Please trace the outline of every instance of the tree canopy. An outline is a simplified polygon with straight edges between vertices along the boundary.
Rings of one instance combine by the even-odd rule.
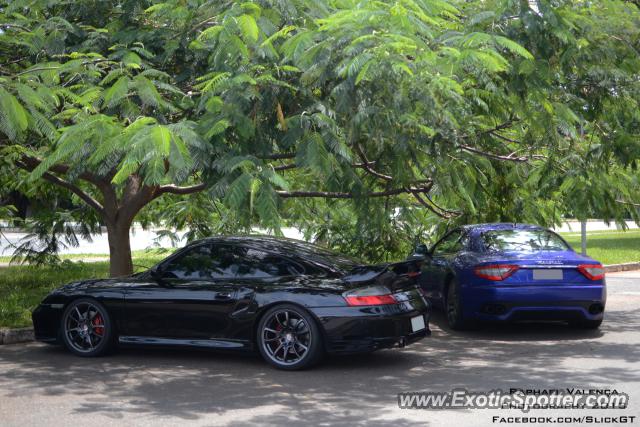
[[[596,216],[618,221],[631,216],[638,221],[640,137],[640,12],[632,1],[424,0],[372,1],[267,0],[244,2],[189,0],[156,1],[16,0],[0,3],[0,139],[3,191],[17,189],[33,198],[46,198],[57,209],[35,218],[42,235],[60,232],[70,220],[84,224],[86,234],[105,224],[109,235],[113,275],[131,272],[128,232],[134,219],[150,224],[190,228],[190,238],[213,232],[229,232],[257,225],[276,231],[290,223],[329,243],[374,259],[401,254],[428,226],[480,221],[527,221],[550,225],[559,222],[563,215]]]

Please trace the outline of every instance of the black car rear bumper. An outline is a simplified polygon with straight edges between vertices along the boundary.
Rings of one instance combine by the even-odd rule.
[[[429,327],[430,306],[423,304],[412,304],[410,308],[406,302],[404,305],[373,307],[362,307],[324,308],[310,309],[319,320],[325,331],[325,348],[328,353],[337,354],[346,354],[371,352],[379,349],[405,346],[415,342],[431,334]],[[423,316],[425,325],[424,329],[414,331],[410,320],[418,316]]]
[[[346,354],[369,353],[381,349],[397,347],[403,347],[431,335],[430,329],[426,328],[425,329],[405,336],[385,337],[380,337],[365,339],[357,339],[342,340],[338,339],[330,341],[330,346],[327,350],[328,353],[335,354]]]

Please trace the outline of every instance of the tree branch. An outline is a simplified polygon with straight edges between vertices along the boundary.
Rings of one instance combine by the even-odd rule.
[[[279,190],[275,193],[284,198],[323,198],[346,199],[351,199],[359,197],[358,195],[348,192],[336,192],[314,191],[285,191]],[[381,191],[368,193],[362,197],[381,197],[392,196],[402,194],[427,193],[431,189],[429,185],[425,187],[403,187]]]
[[[296,153],[272,153],[274,154],[270,154],[259,156],[257,157],[263,160],[272,160],[287,159],[291,159],[296,157]]]
[[[520,142],[504,136],[495,131],[491,131],[490,134],[498,138],[511,143],[517,144],[521,144]]]
[[[206,188],[206,184],[202,183],[190,186],[183,186],[185,187],[177,186],[172,184],[159,186],[157,190],[157,196],[156,197],[162,194],[166,193],[177,194],[182,195],[195,193],[201,191]]]
[[[438,216],[445,219],[449,219],[460,215],[460,212],[452,211],[442,208],[436,204],[427,196],[429,203],[423,198],[421,194],[417,193],[413,193],[413,195],[419,203],[425,207]]]
[[[298,167],[297,166],[295,163],[289,163],[291,164],[286,164],[278,166],[274,166],[274,171],[281,171],[293,169]]]
[[[26,155],[22,155],[21,162],[28,166],[30,171],[36,168],[43,160],[33,156]],[[98,186],[103,184],[102,179],[98,176],[88,172],[84,172],[80,174],[77,177]],[[48,171],[60,174],[66,174],[70,170],[69,166],[62,164],[57,164],[50,167]]]
[[[355,144],[355,148],[358,155],[363,162],[361,167],[370,174],[386,181],[393,181],[393,176],[383,174],[375,170],[371,167],[372,162],[369,161],[361,146],[359,144]]]
[[[542,155],[521,156],[515,157],[514,154],[516,153],[512,153],[509,155],[501,155],[493,153],[486,152],[470,146],[462,144],[458,144],[460,148],[466,151],[472,152],[489,158],[497,160],[506,161],[520,162],[522,163],[530,161],[532,159],[546,159],[546,156]]]
[[[515,123],[516,123],[520,120],[511,118],[505,122],[496,126],[492,128],[488,129],[478,132],[479,135],[493,133],[497,131],[498,131],[509,128]]]
[[[77,186],[61,178],[54,175],[49,172],[45,172],[42,176],[42,178],[54,184],[67,189],[74,193],[86,203],[100,214],[104,216],[104,208],[98,201]],[[17,162],[18,167],[30,172],[33,170],[30,166],[21,161]]]
[[[636,203],[625,201],[626,200],[617,199],[616,202],[618,203],[627,205],[635,207],[640,207],[640,203]]]
[[[217,18],[217,16],[212,16],[214,17],[210,17],[200,22],[194,26],[192,27],[191,32],[195,31],[201,27],[211,23],[216,25],[219,23],[215,21]]]

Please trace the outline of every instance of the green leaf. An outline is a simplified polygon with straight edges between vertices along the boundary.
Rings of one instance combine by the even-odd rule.
[[[142,75],[137,75],[133,80],[133,87],[143,103],[155,107],[159,107],[163,101],[157,89],[153,83]]]
[[[243,173],[235,179],[231,184],[228,189],[225,196],[225,200],[229,206],[235,209],[239,209],[246,199],[246,198],[249,193],[253,179],[252,175],[247,173]]]
[[[113,184],[121,184],[126,181],[128,177],[139,169],[140,165],[136,162],[129,160],[122,163],[119,167],[117,172],[112,180]]]
[[[14,96],[2,88],[0,86],[0,130],[11,140],[19,139],[26,130],[28,126],[28,113]]]
[[[204,92],[214,92],[225,82],[229,80],[231,73],[227,72],[220,72],[218,73],[212,73],[199,79],[200,80],[204,80],[203,82],[196,85],[196,88],[200,89]]]
[[[206,41],[214,39],[218,39],[217,38],[220,33],[224,28],[224,27],[219,25],[217,26],[210,27],[202,31],[198,36],[198,40],[202,41]]]
[[[116,106],[120,101],[128,95],[129,85],[130,81],[128,77],[122,76],[108,89],[104,92],[103,97],[103,106],[106,106],[108,108],[112,108]]]
[[[159,125],[152,128],[151,137],[154,143],[159,150],[159,153],[165,156],[168,156],[170,151],[172,137],[171,132],[167,127],[162,125]]]
[[[129,51],[123,56],[122,61],[125,66],[125,67],[135,69],[140,69],[142,64],[142,61],[140,57],[134,52]]]
[[[229,121],[225,119],[223,119],[218,121],[206,131],[205,136],[206,139],[209,139],[216,135],[222,134],[230,125]]]
[[[258,39],[259,33],[259,29],[257,24],[253,16],[244,14],[237,18],[238,25],[240,29],[245,40],[255,43]]]
[[[288,26],[285,26],[280,30],[274,33],[265,40],[261,45],[261,47],[265,47],[269,45],[280,38],[285,38],[288,34],[296,29],[296,27],[292,25]]]
[[[367,79],[367,74],[370,67],[370,66],[374,64],[375,62],[374,60],[370,60],[363,65],[358,73],[357,78],[356,76],[355,84],[357,85],[362,81]]]
[[[530,60],[534,59],[533,55],[525,48],[519,44],[505,37],[501,36],[493,36],[496,43],[511,52]]]
[[[268,183],[262,183],[259,189],[256,201],[255,203],[257,212],[260,218],[262,223],[275,230],[279,230],[279,217],[277,203],[278,196]]]

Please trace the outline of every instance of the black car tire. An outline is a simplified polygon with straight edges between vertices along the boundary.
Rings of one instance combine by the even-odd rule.
[[[469,323],[463,317],[460,304],[459,285],[456,279],[454,277],[448,284],[446,300],[445,301],[445,313],[449,327],[453,330],[464,330],[469,329]]]
[[[305,310],[293,304],[278,304],[267,311],[261,318],[257,330],[257,343],[261,356],[270,364],[278,369],[289,370],[299,370],[312,367],[320,361],[324,353],[323,338],[320,330],[314,318]],[[283,357],[277,357],[281,352]]]
[[[584,319],[585,320],[574,321],[569,323],[569,325],[576,328],[585,329],[598,329],[601,325],[603,321],[603,319],[594,320],[590,320]]]
[[[113,327],[111,319],[108,312],[104,306],[96,300],[89,298],[80,298],[69,303],[64,312],[61,320],[60,329],[60,333],[62,341],[69,351],[76,355],[83,357],[97,357],[105,354],[112,348],[113,340]]]

